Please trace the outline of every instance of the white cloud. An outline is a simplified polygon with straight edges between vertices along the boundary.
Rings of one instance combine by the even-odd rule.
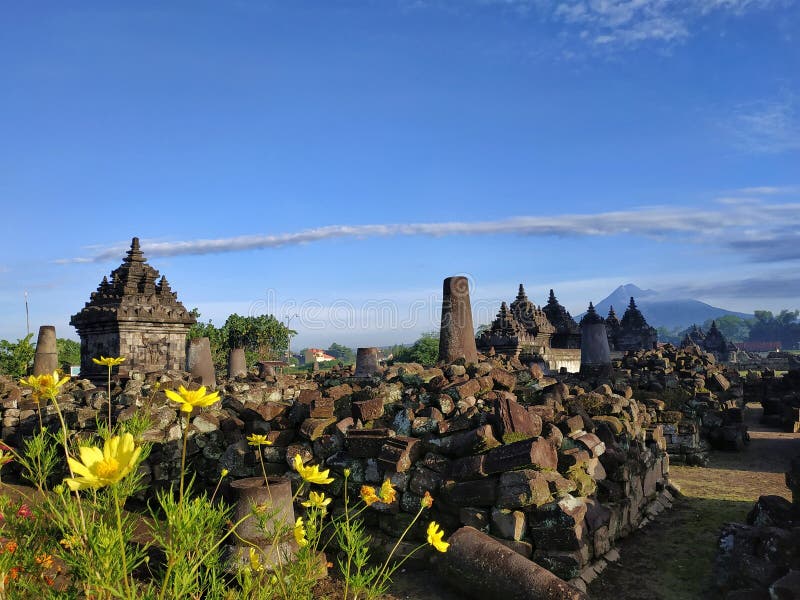
[[[778,100],[764,101],[741,105],[735,108],[722,125],[738,148],[746,152],[768,154],[800,150],[800,110],[794,97],[789,96]]]
[[[696,243],[713,243],[746,253],[761,261],[794,259],[798,253],[789,251],[781,244],[782,253],[770,254],[764,240],[789,241],[792,228],[800,228],[800,202],[769,203],[748,197],[744,202],[732,203],[727,198],[713,208],[697,208],[681,206],[654,207],[623,211],[547,216],[519,216],[495,221],[349,225],[334,225],[281,234],[236,236],[227,238],[174,241],[142,241],[143,251],[149,256],[202,255],[274,248],[339,239],[377,238],[395,236],[483,236],[487,235],[585,237],[633,235],[662,239],[678,237]],[[117,260],[127,247],[120,245],[94,251],[90,256],[62,259],[55,262],[63,263],[100,262]]]
[[[593,46],[608,49],[633,47],[649,41],[664,43],[678,42],[688,38],[697,22],[713,13],[725,13],[739,16],[751,11],[786,5],[787,0],[564,0],[558,1],[536,0],[478,0],[482,4],[491,4],[507,8],[524,15],[534,12],[562,26],[567,36],[573,36]]]

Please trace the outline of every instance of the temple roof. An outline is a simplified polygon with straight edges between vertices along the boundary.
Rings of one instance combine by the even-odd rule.
[[[510,311],[516,320],[530,335],[535,336],[541,333],[550,334],[555,332],[555,329],[543,311],[532,303],[528,298],[525,292],[523,284],[520,284],[516,298],[510,305]]]
[[[579,334],[579,327],[568,311],[557,300],[552,289],[550,289],[549,299],[546,305],[542,309],[550,322],[559,333],[572,333]]]
[[[81,311],[72,316],[70,323],[77,328],[98,323],[114,321],[131,321],[193,324],[196,320],[185,308],[171,289],[166,277],[159,277],[159,272],[148,264],[140,248],[139,239],[134,237],[121,265],[110,273],[110,279],[104,276],[96,291],[91,294],[90,299]]]
[[[580,323],[581,326],[587,325],[598,324],[604,324],[604,319],[598,315],[594,306],[592,302],[590,302],[587,311],[581,320]]]

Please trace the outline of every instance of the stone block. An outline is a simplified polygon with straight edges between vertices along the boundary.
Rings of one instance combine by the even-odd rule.
[[[400,436],[386,438],[381,448],[378,460],[380,467],[389,472],[403,472],[408,471],[411,467],[420,457],[424,450],[423,445],[419,439]]]
[[[488,452],[484,463],[484,468],[487,473],[498,473],[520,468],[555,469],[558,465],[558,455],[554,446],[548,441],[542,438],[532,438],[498,447]]]
[[[496,478],[486,478],[478,480],[462,482],[446,481],[441,489],[444,499],[449,503],[459,507],[466,506],[491,506],[495,504],[497,497],[497,482]]]
[[[351,428],[345,433],[346,446],[351,456],[355,458],[377,458],[380,454],[384,444],[391,438],[395,436],[393,431],[385,428],[377,429],[357,429]]]
[[[352,415],[355,420],[365,422],[374,420],[383,416],[384,412],[384,406],[383,399],[379,397],[366,400],[354,402],[352,404]]]
[[[503,473],[500,477],[498,487],[497,508],[509,509],[541,505],[550,502],[552,498],[548,481],[540,472],[528,469]]]
[[[525,533],[526,525],[526,518],[524,513],[520,511],[514,511],[496,507],[491,510],[491,529],[493,534],[505,539],[519,541]]]

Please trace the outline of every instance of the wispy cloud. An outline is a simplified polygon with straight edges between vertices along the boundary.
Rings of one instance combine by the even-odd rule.
[[[797,100],[794,96],[788,96],[777,100],[761,101],[737,106],[721,125],[731,137],[738,148],[746,152],[762,154],[770,154],[800,150],[800,111]]]
[[[673,287],[669,291],[677,296],[694,297],[734,298],[783,299],[791,299],[796,302],[800,295],[800,274],[786,272],[724,281],[704,281]]]
[[[782,240],[793,227],[800,228],[800,203],[769,203],[753,200],[745,203],[721,205],[706,209],[677,206],[644,208],[636,210],[549,216],[520,216],[495,221],[348,225],[335,225],[281,234],[240,236],[224,238],[177,241],[142,241],[142,247],[148,256],[199,255],[276,248],[339,239],[378,238],[396,236],[484,236],[491,235],[584,237],[597,236],[634,235],[656,238],[679,237],[704,243],[710,241],[750,254],[757,260],[765,260],[765,240]],[[91,252],[89,256],[59,259],[57,263],[81,263],[117,260],[126,247],[121,244]],[[787,254],[787,260],[798,256]]]
[[[666,44],[682,41],[690,36],[697,23],[713,13],[724,13],[739,16],[751,11],[786,5],[788,0],[691,0],[687,1],[659,0],[476,0],[483,5],[495,5],[522,15],[537,14],[561,26],[565,35],[595,48],[616,49],[634,47],[646,42]]]

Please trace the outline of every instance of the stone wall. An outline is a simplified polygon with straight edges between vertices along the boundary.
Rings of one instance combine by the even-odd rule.
[[[392,505],[375,504],[365,515],[377,544],[389,544],[407,527],[426,490],[436,499],[431,513],[449,533],[466,524],[481,529],[565,579],[590,578],[596,562],[613,549],[614,543],[669,505],[667,445],[659,402],[635,400],[631,387],[611,381],[592,390],[576,378],[561,381],[543,376],[538,367],[525,368],[517,361],[496,358],[468,366],[457,364],[428,369],[415,364],[394,365],[377,378],[354,378],[348,370],[312,376],[250,377],[220,382],[221,403],[193,413],[189,425],[188,464],[200,488],[213,489],[221,470],[228,469],[231,479],[259,475],[259,459],[244,437],[251,433],[265,434],[274,445],[260,449],[269,474],[298,478],[290,466],[295,455],[330,468],[335,481],[327,490],[341,507],[344,468],[351,469],[349,493],[356,495],[361,484],[378,485],[388,477],[400,493]],[[179,474],[181,429],[177,407],[166,399],[163,390],[191,384],[185,371],[135,373],[112,390],[116,419],[124,421],[146,413],[153,424],[142,437],[154,446],[143,468],[148,484],[146,496],[175,484]],[[39,426],[32,400],[12,380],[0,379],[3,440],[16,447]],[[60,403],[70,427],[88,433],[94,429],[96,416],[105,414],[106,392],[83,379],[66,385]],[[45,407],[45,426],[57,428],[52,406]],[[409,541],[424,540],[424,526],[412,529]],[[230,499],[229,480],[225,480],[222,493]]]

